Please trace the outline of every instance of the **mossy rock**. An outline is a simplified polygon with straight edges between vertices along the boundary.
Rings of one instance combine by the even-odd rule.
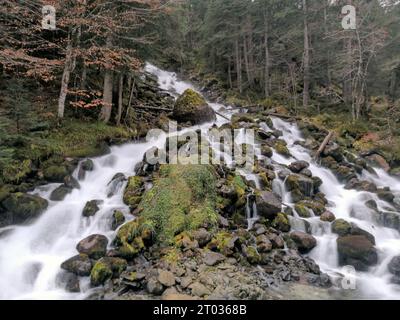
[[[275,145],[274,143],[274,148],[277,153],[286,157],[290,157],[292,155],[287,147],[286,142],[285,142],[282,140],[276,140]]]
[[[216,234],[208,244],[207,246],[210,250],[217,251],[227,256],[228,256],[234,253],[233,252],[235,245],[235,237],[231,234],[227,232],[223,231],[221,231]]]
[[[278,213],[275,219],[273,220],[272,225],[275,228],[283,232],[289,232],[291,228],[288,217],[287,216],[285,213]]]
[[[295,209],[298,215],[303,218],[310,218],[312,215],[310,211],[311,211],[310,209],[303,204],[302,203],[299,203],[295,204]]]
[[[126,187],[124,192],[123,199],[124,203],[129,206],[132,210],[136,209],[142,199],[142,195],[144,191],[144,187],[143,178],[138,176],[133,176],[128,179],[128,183]]]
[[[32,164],[32,162],[30,159],[26,159],[22,161],[11,161],[6,163],[1,169],[2,173],[1,174],[5,183],[18,183],[24,180],[32,172],[31,168]]]
[[[158,241],[165,243],[172,243],[175,236],[184,231],[194,230],[203,227],[213,228],[217,226],[218,218],[216,210],[217,205],[216,182],[216,174],[212,166],[206,165],[162,165],[160,168],[160,175],[154,182],[154,186],[144,194],[139,207],[143,219],[154,228]]]
[[[175,104],[173,114],[173,118],[180,122],[189,122],[192,124],[200,124],[206,122],[215,120],[215,113],[214,111],[200,94],[191,89],[187,89],[177,100]]]
[[[247,259],[250,264],[255,265],[259,264],[261,261],[261,256],[258,252],[256,248],[252,246],[248,246],[243,249],[243,253]]]
[[[127,263],[125,259],[110,257],[104,257],[97,261],[92,270],[90,276],[91,284],[94,286],[99,286],[104,284],[108,280],[114,277],[118,277],[127,267]]]
[[[112,221],[112,229],[115,230],[121,226],[125,221],[125,217],[123,213],[124,212],[118,211],[120,210],[115,210],[113,214]]]
[[[61,165],[53,165],[44,169],[43,174],[45,179],[50,182],[63,182],[65,177],[69,175],[69,173],[66,167]]]
[[[41,197],[33,195],[21,193],[12,193],[2,202],[2,206],[11,213],[12,217],[12,223],[19,224],[38,217],[43,211],[47,209],[48,205],[47,200],[41,198]]]
[[[332,227],[332,232],[339,235],[340,236],[345,236],[350,234],[351,232],[352,227],[351,224],[343,219],[336,219],[332,224],[331,229]]]
[[[297,203],[296,203],[295,207],[296,211],[300,214],[298,210],[298,209],[303,213],[305,212],[305,208],[312,210],[312,211],[316,216],[320,216],[321,215],[325,212],[325,208],[324,204],[318,201],[312,200],[303,200]]]
[[[141,252],[145,247],[145,242],[151,242],[154,230],[152,225],[148,223],[142,218],[139,218],[132,221],[128,222],[121,226],[117,233],[114,243],[116,245],[119,256],[127,259],[131,259]]]

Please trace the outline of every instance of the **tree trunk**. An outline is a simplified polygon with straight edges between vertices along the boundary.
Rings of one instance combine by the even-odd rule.
[[[264,82],[265,80],[264,86],[265,96],[267,99],[270,95],[270,67],[271,63],[270,61],[269,40],[269,27],[268,14],[266,11],[264,14],[264,22],[265,26],[264,37],[265,57],[265,67]]]
[[[118,111],[117,115],[116,120],[117,125],[120,125],[121,121],[122,114],[123,110],[123,95],[124,77],[122,73],[121,72],[119,79],[118,99]]]
[[[303,0],[304,22],[304,62],[303,60],[304,68],[304,77],[303,100],[303,106],[306,107],[309,105],[310,93],[309,95],[310,79],[310,42],[308,22],[308,15],[307,0]]]
[[[110,119],[112,110],[112,106],[113,84],[113,71],[108,69],[105,72],[103,90],[103,106],[100,114],[100,118],[103,122],[108,123]],[[108,35],[106,43],[106,47],[109,48],[112,46],[112,39],[110,35]]]
[[[241,60],[241,51],[239,45],[239,39],[236,39],[235,44],[236,65],[237,81],[237,86],[240,93],[242,93],[242,79]]]
[[[62,119],[64,117],[65,103],[68,91],[68,88],[70,80],[71,73],[74,71],[76,64],[76,58],[73,52],[72,41],[72,36],[71,36],[68,43],[65,61],[64,69],[61,82],[61,88],[59,97],[58,102],[58,118]]]
[[[231,63],[231,58],[229,55],[228,60],[228,80],[229,88],[232,89],[233,87],[232,78]]]

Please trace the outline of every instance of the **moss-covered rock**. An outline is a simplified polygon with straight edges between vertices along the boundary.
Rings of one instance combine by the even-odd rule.
[[[72,189],[64,185],[62,185],[53,190],[52,193],[50,195],[50,200],[53,201],[63,201],[66,196],[73,191],[72,190]]]
[[[69,175],[69,172],[65,166],[61,165],[51,165],[43,170],[43,175],[46,180],[50,182],[63,182],[65,177]]]
[[[140,202],[142,198],[142,195],[144,191],[144,187],[143,178],[138,176],[133,176],[128,179],[128,183],[126,187],[124,192],[123,199],[124,203],[129,206],[131,210],[132,210],[136,209]]]
[[[112,257],[104,257],[97,261],[92,270],[90,276],[92,286],[99,286],[104,284],[108,280],[114,277],[118,277],[127,267],[127,263],[124,259]]]
[[[88,255],[90,258],[95,259],[99,259],[104,256],[105,256],[107,250],[108,240],[104,235],[96,234],[87,237],[82,240],[77,244],[76,248],[79,253]]]
[[[23,223],[27,221],[35,218],[39,216],[48,206],[47,200],[43,199],[38,196],[28,194],[20,193],[12,193],[1,203],[5,210],[11,214],[11,223],[16,224]]]
[[[233,254],[237,237],[236,237],[229,233],[224,231],[221,231],[216,234],[208,244],[207,247],[211,250],[220,252],[225,255],[228,256]]]
[[[313,215],[319,216],[325,212],[325,208],[324,204],[318,201],[314,200],[303,200],[295,204],[295,206],[296,212],[301,216],[306,218],[311,216],[310,215],[310,210],[315,214]]]
[[[99,205],[100,205],[104,202],[101,200],[92,200],[87,202],[83,210],[82,214],[84,217],[88,217],[93,216],[100,210]]]
[[[274,220],[273,219],[272,226],[275,228],[283,232],[289,232],[291,228],[287,215],[284,213],[278,213],[278,214]]]
[[[256,247],[251,246],[247,246],[243,248],[243,253],[249,263],[255,265],[259,264],[261,261],[261,256],[258,252]]]
[[[113,213],[112,220],[112,229],[115,230],[121,226],[125,221],[125,217],[123,213],[121,211],[117,210],[116,209]]]
[[[310,178],[303,175],[297,174],[291,174],[286,178],[285,183],[285,185],[288,191],[293,192],[297,192],[301,193],[304,197],[309,197],[313,195],[314,193],[314,183],[313,179]]]
[[[352,228],[351,224],[343,219],[336,219],[332,224],[331,229],[332,227],[332,232],[337,234],[340,236],[345,236],[350,234],[351,232],[351,228]]]
[[[202,96],[193,90],[192,89],[188,89],[178,98],[175,104],[173,114],[173,118],[179,122],[189,122],[192,124],[200,124],[206,122],[215,120],[215,113]]]
[[[277,153],[286,157],[290,157],[292,155],[287,147],[286,142],[282,140],[276,140],[275,145],[274,143],[274,148]]]
[[[337,244],[339,256],[339,265],[350,265],[354,266],[356,270],[365,271],[371,266],[375,265],[378,261],[378,256],[377,251],[373,244],[367,237],[360,235],[348,235],[350,236],[339,237],[337,240]]]
[[[174,236],[184,231],[194,230],[203,227],[214,228],[217,224],[218,220],[218,216],[216,212],[217,201],[216,186],[216,174],[211,166],[207,165],[162,165],[160,169],[160,176],[154,183],[153,187],[145,193],[139,207],[141,211],[141,217],[150,225],[154,228],[158,240],[162,242],[169,243],[173,242]]]

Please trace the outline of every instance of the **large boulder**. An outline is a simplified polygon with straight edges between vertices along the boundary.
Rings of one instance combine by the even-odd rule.
[[[133,176],[128,179],[128,183],[126,187],[124,192],[123,199],[124,203],[129,206],[132,210],[136,209],[140,202],[142,198],[142,195],[144,191],[144,185],[143,178],[138,176]]]
[[[90,236],[89,236],[78,243],[76,248],[79,253],[88,255],[90,258],[94,259],[98,259],[104,256],[105,256],[107,248],[108,243],[108,239],[103,235],[95,234]]]
[[[317,244],[317,243],[316,239],[312,236],[306,233],[298,231],[295,231],[290,234],[290,238],[293,240],[297,247],[300,253],[307,253],[311,251]]]
[[[88,255],[84,254],[79,254],[65,261],[61,264],[61,268],[65,270],[75,274],[79,276],[89,276],[92,269],[92,264],[91,260]]]
[[[348,235],[350,236],[339,237],[337,240],[337,245],[339,257],[339,265],[352,265],[357,270],[362,271],[366,271],[369,266],[375,265],[378,261],[378,256],[377,251],[373,244],[366,236],[360,235]]]
[[[188,89],[178,98],[175,104],[173,112],[173,118],[179,122],[186,123],[184,122],[189,122],[192,124],[199,124],[215,120],[216,116],[214,111],[208,104],[202,96],[193,90]]]
[[[58,187],[50,194],[50,200],[53,201],[63,201],[68,194],[72,192],[72,189],[64,185],[62,185]]]
[[[39,196],[21,193],[12,193],[1,203],[5,210],[9,212],[11,218],[9,222],[12,224],[17,224],[27,222],[27,221],[38,217],[43,211],[47,209],[48,205],[47,200],[43,199]]]
[[[258,214],[263,217],[270,219],[274,219],[278,213],[282,212],[282,203],[280,199],[274,193],[267,191],[263,191],[261,192],[257,192],[256,197],[256,203]]]
[[[291,174],[286,178],[285,183],[285,185],[288,191],[292,193],[292,195],[295,194],[299,194],[303,195],[298,198],[293,200],[300,200],[305,197],[309,197],[313,195],[314,193],[314,180],[310,178],[303,175],[297,174]]]

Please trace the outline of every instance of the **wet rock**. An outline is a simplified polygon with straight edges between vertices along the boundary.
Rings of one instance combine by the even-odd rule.
[[[313,249],[317,244],[317,243],[316,239],[312,236],[306,233],[298,231],[297,231],[290,233],[290,238],[294,241],[300,253],[307,253]]]
[[[57,276],[56,281],[58,285],[64,287],[67,292],[74,293],[79,293],[80,291],[80,284],[79,279],[77,275],[69,272],[60,272]]]
[[[289,169],[293,172],[295,173],[299,173],[304,169],[305,169],[309,167],[309,163],[305,161],[298,161],[294,162],[289,165]]]
[[[289,150],[285,141],[283,140],[276,140],[274,144],[275,151],[279,154],[284,156],[286,157],[290,157],[291,155],[290,151]]]
[[[389,272],[396,276],[400,277],[400,256],[395,256],[390,262],[388,265],[388,268]]]
[[[150,278],[147,283],[147,287],[146,285],[147,291],[151,294],[156,295],[160,295],[164,292],[164,288],[162,284],[155,278]]]
[[[17,224],[24,223],[30,220],[38,217],[41,213],[47,209],[48,204],[47,200],[41,198],[41,197],[33,195],[21,193],[12,193],[5,198],[2,203],[1,203],[5,210],[10,213],[10,218],[6,219],[12,224]]]
[[[72,189],[64,185],[62,185],[58,187],[50,194],[50,200],[53,201],[63,201],[68,194],[72,192]]]
[[[213,266],[225,260],[226,259],[225,256],[219,253],[210,251],[205,251],[207,252],[203,253],[203,261],[206,265],[211,266]]]
[[[377,222],[384,226],[392,229],[399,230],[400,232],[400,215],[396,212],[389,212],[383,211],[385,212],[381,212],[377,213]]]
[[[325,148],[322,154],[323,156],[327,157],[329,156],[333,158],[338,162],[342,162],[344,160],[343,153],[343,152],[338,144],[334,143],[325,147]]]
[[[106,281],[112,278],[119,277],[123,271],[127,268],[127,264],[126,260],[120,258],[110,257],[104,257],[97,261],[92,270],[90,275],[91,285],[96,286],[104,285]]]
[[[95,170],[94,169],[94,164],[92,160],[88,159],[82,161],[79,167],[78,174],[78,178],[79,180],[83,180],[85,178],[86,174],[86,172]]]
[[[337,168],[333,170],[334,173],[341,183],[342,182],[347,182],[352,179],[355,178],[357,178],[357,176],[353,168],[351,168],[342,165]]]
[[[92,269],[92,263],[88,255],[84,254],[79,254],[65,261],[61,264],[61,268],[67,271],[77,275],[80,276],[89,276]]]
[[[212,121],[216,119],[215,113],[201,95],[190,89],[188,89],[178,98],[175,104],[172,117],[179,122],[183,123],[190,122],[192,125]]]
[[[257,251],[260,253],[267,253],[272,251],[273,245],[266,235],[262,234],[262,235],[257,236],[256,240],[257,246]]]
[[[64,185],[69,188],[74,189],[80,189],[80,185],[78,181],[73,177],[70,175],[69,175],[64,178]]]
[[[166,287],[172,287],[174,284],[175,286],[175,277],[173,273],[165,270],[159,270],[158,272],[158,276],[157,280],[163,285]]]
[[[370,233],[365,230],[362,229],[355,224],[353,223],[351,223],[351,227],[350,234],[353,235],[358,235],[366,237],[374,246],[376,244],[375,239],[375,237]]]
[[[110,198],[115,195],[118,190],[122,187],[123,183],[127,180],[124,174],[122,173],[117,173],[111,180],[107,185],[107,197]]]
[[[269,234],[268,237],[273,247],[273,249],[283,249],[285,247],[285,243],[282,237],[278,235],[274,234]]]
[[[107,248],[108,242],[108,240],[104,235],[94,234],[82,240],[78,243],[76,248],[79,253],[86,254],[91,258],[94,259],[98,259],[105,256]]]
[[[330,211],[326,211],[320,216],[320,220],[323,221],[328,222],[332,222],[336,219],[335,215],[331,212]]]
[[[356,270],[362,271],[366,271],[368,267],[376,264],[378,260],[377,252],[373,244],[367,237],[360,235],[352,235],[348,236],[340,237],[337,240],[338,251],[339,255],[339,265],[350,265],[354,266]]]
[[[93,216],[100,210],[99,205],[100,205],[105,201],[99,200],[92,200],[87,202],[83,210],[82,214],[84,217],[88,217]]]
[[[274,219],[279,212],[281,212],[282,208],[282,204],[280,199],[273,193],[268,191],[261,191],[256,194],[256,204],[258,212],[259,215],[266,218],[270,219]]]
[[[123,213],[121,211],[117,210],[115,210],[112,217],[112,229],[115,230],[119,228],[125,221],[125,217]]]
[[[312,178],[312,174],[311,170],[307,169],[302,169],[304,170],[301,170],[300,174],[301,174],[307,177]],[[315,182],[314,184],[314,189],[315,187]],[[316,178],[318,178],[317,176]],[[322,183],[322,180],[321,181]]]
[[[257,134],[258,138],[260,138],[262,140],[267,140],[271,138],[272,136],[272,132],[268,132],[264,130],[259,129],[258,131],[257,129]]]
[[[377,194],[380,199],[390,203],[394,203],[393,202],[395,198],[395,197],[391,191],[386,189],[379,189],[377,192]]]
[[[317,216],[319,216],[323,213],[325,212],[325,205],[318,201],[308,200],[303,200],[296,203],[295,208],[296,212],[302,217],[307,218],[313,215],[312,214],[312,213]]]
[[[266,156],[264,157],[271,158],[273,155],[273,151],[270,147],[266,145],[262,145],[261,148],[261,155]]]
[[[314,183],[313,179],[307,177],[302,175],[296,174],[291,174],[286,178],[285,185],[288,191],[292,192],[297,191],[299,192],[306,197],[309,197],[313,195],[314,191]]]
[[[345,236],[350,234],[351,232],[352,227],[351,224],[343,219],[336,219],[332,224],[331,228],[333,233],[337,234],[340,236]]]
[[[367,181],[361,181],[356,178],[354,178],[347,182],[346,186],[345,184],[345,189],[349,190],[352,189],[359,191],[376,192],[377,190],[377,188],[375,184],[371,182]]]

